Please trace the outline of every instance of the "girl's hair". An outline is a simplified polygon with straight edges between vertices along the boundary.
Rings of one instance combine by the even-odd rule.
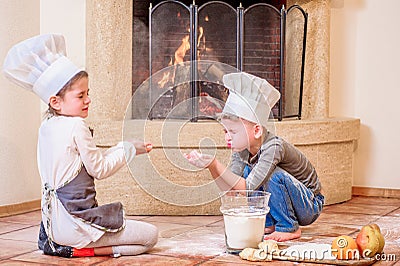
[[[87,72],[82,70],[73,76],[62,88],[62,89],[55,95],[60,97],[63,99],[67,91],[69,91],[74,83],[82,78],[86,78],[88,77],[88,73]],[[50,104],[48,104],[48,108],[44,115],[44,119],[48,119],[54,116],[56,116],[58,115],[57,111],[52,108]]]

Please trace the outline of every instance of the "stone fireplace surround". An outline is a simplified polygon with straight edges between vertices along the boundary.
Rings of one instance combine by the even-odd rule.
[[[91,113],[88,121],[93,128],[96,142],[100,147],[109,147],[122,139],[123,128],[131,131],[131,135],[143,138],[143,125],[146,125],[145,139],[151,141],[156,148],[149,154],[136,157],[130,166],[131,172],[128,167],[124,167],[113,177],[97,182],[98,200],[101,203],[120,201],[124,204],[127,215],[219,215],[219,200],[196,206],[180,206],[166,203],[153,197],[143,190],[134,179],[151,173],[144,165],[149,161],[156,166],[158,173],[174,183],[187,186],[194,186],[210,182],[212,178],[207,171],[183,171],[166,157],[165,148],[183,152],[188,151],[198,146],[200,138],[207,137],[213,139],[217,147],[217,157],[227,162],[229,153],[225,146],[220,124],[213,122],[186,123],[179,133],[179,147],[164,147],[160,136],[163,129],[163,120],[146,121],[124,120],[125,112],[131,98],[132,68],[132,28],[133,0],[120,1],[96,0],[86,0],[87,28],[86,67],[90,75],[91,96],[92,100]],[[303,111],[302,120],[286,120],[275,123],[276,133],[295,145],[311,160],[320,176],[327,205],[351,199],[353,173],[353,158],[359,136],[360,119],[328,117],[329,109],[329,42],[330,0],[305,0],[293,1],[289,0],[287,6],[298,4],[309,14],[303,101]],[[178,155],[177,164],[184,164],[184,158]],[[159,193],[163,195],[163,188],[159,187]],[[156,180],[150,186],[158,186]],[[178,197],[174,202],[180,202]]]

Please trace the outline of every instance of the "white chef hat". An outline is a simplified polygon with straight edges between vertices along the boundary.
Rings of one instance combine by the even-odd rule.
[[[266,127],[271,109],[276,104],[280,97],[280,92],[264,79],[255,76],[244,72],[240,72],[223,75],[223,80],[224,86],[229,89],[229,94],[222,113],[229,113],[252,122],[260,124]]]
[[[49,103],[50,97],[56,95],[73,76],[82,70],[72,63],[66,56],[66,49],[64,36],[56,34],[43,34],[23,41],[13,46],[9,51],[5,59],[3,66],[3,71],[6,77],[18,85],[38,95],[45,103]]]

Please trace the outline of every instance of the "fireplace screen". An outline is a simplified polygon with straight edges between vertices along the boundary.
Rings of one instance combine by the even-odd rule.
[[[235,8],[225,2],[217,1],[208,2],[200,6],[193,4],[188,6],[178,1],[164,1],[148,9],[148,21],[134,18],[133,69],[133,118],[165,119],[166,118],[192,120],[215,118],[217,114],[221,112],[229,92],[222,86],[222,76],[227,73],[244,71],[266,79],[281,92],[282,98],[272,110],[273,116],[279,120],[289,117],[301,117],[301,100],[302,96],[307,22],[307,14],[298,6],[293,6],[287,10],[283,6],[280,11],[272,5],[263,3],[251,5],[246,9],[240,6]],[[144,43],[142,38],[148,38],[148,44]],[[147,34],[142,31],[148,29]]]

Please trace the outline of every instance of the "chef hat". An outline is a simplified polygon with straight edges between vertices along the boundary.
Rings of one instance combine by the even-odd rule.
[[[55,34],[45,34],[30,38],[15,45],[10,49],[5,59],[3,67],[3,71],[6,77],[18,85],[38,95],[45,103],[49,103],[50,97],[56,95],[71,78],[81,70],[66,57],[66,49],[64,36]]]
[[[280,93],[269,83],[266,80],[244,72],[240,72],[223,75],[223,80],[224,86],[229,89],[229,94],[222,113],[229,113],[252,122],[266,126],[268,121],[269,115],[272,107],[276,104],[280,97]]]

